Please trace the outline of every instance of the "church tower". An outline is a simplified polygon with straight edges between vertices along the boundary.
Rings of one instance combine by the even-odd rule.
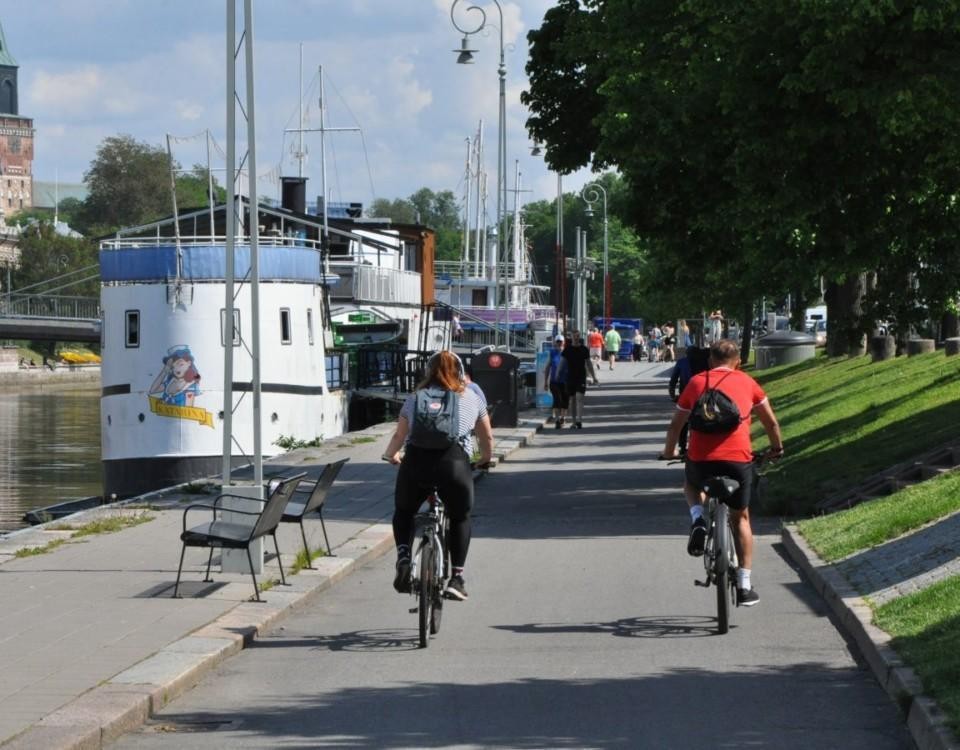
[[[32,170],[34,131],[32,119],[19,116],[18,65],[9,50],[3,30],[0,25],[0,215],[7,215],[32,206]]]

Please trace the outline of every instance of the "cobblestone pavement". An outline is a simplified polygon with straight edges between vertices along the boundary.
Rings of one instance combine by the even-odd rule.
[[[948,577],[960,574],[960,513],[956,513],[906,535],[876,547],[856,553],[836,563],[835,568],[864,596],[878,606],[898,597],[914,593]]]

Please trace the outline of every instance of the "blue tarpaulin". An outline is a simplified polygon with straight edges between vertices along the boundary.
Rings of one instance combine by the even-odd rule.
[[[173,244],[135,248],[101,249],[100,254],[101,277],[104,282],[162,282],[177,276],[176,248]],[[312,248],[293,246],[262,246],[260,250],[259,272],[261,281],[290,281],[320,283],[322,277],[319,252]],[[224,280],[226,273],[226,254],[224,245],[191,245],[183,247],[183,280]],[[250,266],[250,249],[248,245],[237,245],[235,249],[235,277],[239,279],[248,275]]]

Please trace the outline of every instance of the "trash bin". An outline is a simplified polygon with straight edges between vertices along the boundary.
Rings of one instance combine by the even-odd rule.
[[[756,369],[760,370],[781,365],[798,363],[814,357],[816,341],[814,336],[803,332],[787,330],[769,333],[759,338],[756,345]]]
[[[474,355],[472,359],[473,378],[483,391],[491,411],[491,422],[494,427],[516,427],[518,423],[518,392],[520,385],[518,374],[520,363],[519,358],[506,352],[489,351]]]

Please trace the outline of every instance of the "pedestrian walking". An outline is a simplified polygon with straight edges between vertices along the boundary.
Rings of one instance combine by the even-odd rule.
[[[549,390],[553,399],[552,416],[556,429],[561,429],[564,424],[569,398],[566,388],[567,372],[567,363],[562,355],[564,348],[564,339],[562,335],[556,335],[547,365],[544,371],[545,390]]]
[[[639,328],[634,329],[633,342],[632,358],[634,362],[639,362],[645,354],[645,340],[641,330]]]
[[[621,338],[619,334],[613,326],[609,325],[603,339],[607,358],[609,362],[609,368],[612,372],[614,368],[616,360],[621,344]]]
[[[709,317],[710,333],[710,341],[711,343],[719,341],[722,336],[723,313],[719,308],[710,313]]]
[[[603,351],[604,343],[604,338],[597,327],[592,327],[588,333],[587,338],[587,344],[589,351],[591,360],[594,366],[594,371],[598,373]]]
[[[571,343],[564,348],[562,355],[567,364],[566,371],[566,390],[569,397],[569,408],[572,426],[578,429],[582,429],[583,402],[589,373],[593,371],[589,350],[582,340],[580,331],[573,331]],[[598,382],[594,372],[592,378],[594,383]]]

